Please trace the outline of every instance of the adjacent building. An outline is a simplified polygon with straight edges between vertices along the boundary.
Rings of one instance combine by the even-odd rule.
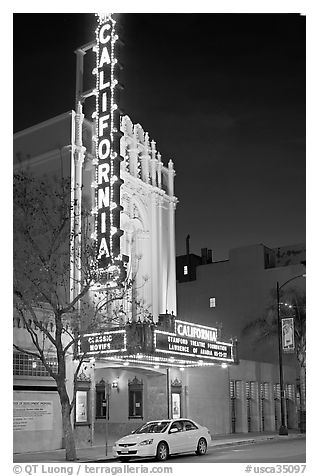
[[[297,289],[305,292],[306,253],[304,244],[300,244],[275,248],[270,248],[262,244],[251,245],[230,250],[228,260],[215,261],[212,250],[203,247],[200,254],[190,253],[189,236],[186,241],[186,254],[177,257],[176,262],[178,313],[188,320],[199,319],[205,325],[221,326],[223,335],[228,338],[235,338],[239,341],[240,358],[260,361],[277,362],[277,345],[276,340],[260,343],[253,342],[251,336],[243,331],[246,325],[250,322],[264,316],[268,309],[276,305],[276,282],[281,286],[292,278],[297,277],[285,286],[284,290]],[[292,363],[293,356],[287,356],[287,363]]]

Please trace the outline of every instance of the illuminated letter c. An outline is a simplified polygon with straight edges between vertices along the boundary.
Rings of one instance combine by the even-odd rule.
[[[99,40],[101,44],[106,44],[110,39],[110,35],[108,35],[104,36],[105,31],[110,29],[112,27],[108,24],[106,24],[102,26],[99,33]]]

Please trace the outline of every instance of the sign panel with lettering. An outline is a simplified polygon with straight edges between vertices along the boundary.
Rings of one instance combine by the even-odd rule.
[[[116,330],[112,331],[99,333],[85,334],[81,337],[79,347],[79,354],[87,353],[87,355],[108,354],[114,354],[126,351],[126,330]]]
[[[233,351],[233,344],[221,342],[217,341],[217,329],[187,322],[175,320],[175,333],[166,332],[158,330],[154,331],[154,340],[155,352],[170,354],[175,354],[181,356],[186,356],[192,359],[196,358],[229,362],[234,362]]]
[[[175,320],[175,330],[176,334],[182,337],[186,337],[198,339],[213,342],[217,342],[217,329],[206,326],[201,325],[178,320]]]
[[[13,430],[16,431],[52,430],[53,426],[53,401],[13,401]]]
[[[115,55],[115,45],[118,39],[116,32],[116,22],[111,14],[98,15],[98,25],[96,31],[96,67],[93,72],[96,76],[96,109],[95,113],[96,129],[95,141],[96,157],[96,179],[94,184],[96,191],[95,195],[97,266],[101,275],[106,274],[118,280],[122,279],[126,274],[122,272],[126,266],[120,254],[120,238],[123,232],[120,228],[120,213],[122,209],[120,202],[120,187],[123,181],[120,177],[120,138],[119,111],[116,99],[118,81],[115,76],[115,70],[117,63]]]

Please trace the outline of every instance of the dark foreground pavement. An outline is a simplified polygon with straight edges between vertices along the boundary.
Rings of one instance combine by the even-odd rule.
[[[187,455],[179,457],[175,457],[170,460],[173,462],[192,462],[197,463],[201,461],[206,463],[213,462],[237,462],[237,460],[230,460],[228,456],[236,452],[229,452],[230,447],[241,447],[244,445],[254,445],[258,443],[275,443],[278,448],[278,443],[289,442],[293,440],[301,440],[305,441],[305,434],[291,431],[288,436],[280,436],[276,433],[259,433],[237,434],[214,436],[208,450],[207,455],[201,458],[195,458]],[[13,462],[20,463],[30,463],[35,462],[40,463],[65,462],[65,450],[60,449],[52,451],[25,453],[15,453],[13,456]],[[106,457],[106,450],[105,446],[94,446],[83,448],[77,450],[77,462],[99,462],[108,461],[119,462],[112,457],[112,443],[107,450],[108,455]],[[228,453],[223,461],[223,453],[219,451],[224,449]],[[217,455],[221,455],[221,459],[216,459]],[[290,462],[283,459],[284,462]],[[210,460],[211,456],[214,459]]]

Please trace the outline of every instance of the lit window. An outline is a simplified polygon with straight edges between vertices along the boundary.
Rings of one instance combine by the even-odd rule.
[[[188,275],[188,267],[186,264],[184,267],[184,275]]]
[[[209,304],[210,308],[214,308],[216,305],[216,299],[213,297],[212,296],[209,300]]]

